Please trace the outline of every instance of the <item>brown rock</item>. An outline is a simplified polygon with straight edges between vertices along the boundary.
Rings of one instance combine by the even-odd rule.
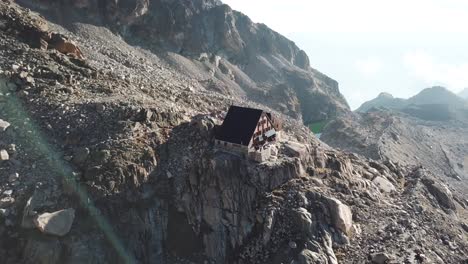
[[[56,33],[50,33],[50,38],[48,42],[49,46],[49,48],[53,48],[62,53],[80,59],[84,59],[84,56],[79,47],[72,41],[68,39],[64,36],[62,34]]]

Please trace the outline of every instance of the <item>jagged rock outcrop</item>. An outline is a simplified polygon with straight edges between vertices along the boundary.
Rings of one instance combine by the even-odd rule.
[[[456,208],[451,191],[450,191],[446,185],[436,182],[433,180],[428,178],[424,178],[426,179],[423,179],[423,183],[425,184],[429,191],[437,200],[442,206],[448,209],[450,209],[455,210]]]

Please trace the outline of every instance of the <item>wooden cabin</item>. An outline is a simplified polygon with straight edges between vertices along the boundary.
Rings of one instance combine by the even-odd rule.
[[[277,132],[275,129],[271,114],[259,109],[250,108],[235,106],[231,106],[228,111],[221,126],[217,131],[215,138],[215,146],[226,150],[235,152],[240,154],[244,157],[258,155],[265,151],[263,147],[268,143],[277,140]],[[257,160],[259,158],[253,158]]]

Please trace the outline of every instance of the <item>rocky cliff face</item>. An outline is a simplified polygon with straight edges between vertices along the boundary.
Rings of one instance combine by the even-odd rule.
[[[264,104],[295,118],[302,119],[305,124],[332,118],[340,113],[347,112],[349,108],[344,98],[340,93],[336,81],[311,68],[308,56],[291,41],[264,25],[254,23],[246,16],[217,1],[193,1],[129,0],[120,1],[41,1],[44,12],[64,24],[82,21],[106,25],[120,34],[127,41],[150,49],[159,54],[164,54],[163,58],[178,69],[181,73],[196,79],[206,89],[212,90],[228,95],[245,98]],[[32,7],[37,7],[36,1],[19,1]]]
[[[206,90],[199,80],[182,74],[164,55],[130,45],[105,27],[76,22],[68,26],[72,31],[44,19],[14,3],[2,1],[0,7],[0,134],[0,257],[4,263],[318,263],[376,262],[417,263],[422,260],[435,263],[459,263],[467,260],[466,217],[466,202],[460,192],[444,184],[428,170],[378,161],[332,149],[319,141],[297,120],[283,116],[285,129],[281,141],[274,147],[276,155],[267,162],[258,164],[216,150],[213,145],[213,132],[230,104],[264,108],[279,116],[279,112],[251,101]],[[64,45],[83,52],[84,60],[56,45],[34,45],[48,40],[49,31],[57,31]],[[91,1],[67,2],[88,9]],[[42,8],[49,8],[49,1],[42,1]],[[128,1],[113,1],[122,6]],[[172,53],[172,58],[183,58]],[[188,5],[193,2],[179,1]]]

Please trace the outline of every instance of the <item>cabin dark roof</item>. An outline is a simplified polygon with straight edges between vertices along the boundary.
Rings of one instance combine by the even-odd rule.
[[[242,145],[248,146],[260,118],[264,110],[255,109],[236,106],[231,106],[228,111],[223,123],[218,132],[215,139],[219,140]]]

